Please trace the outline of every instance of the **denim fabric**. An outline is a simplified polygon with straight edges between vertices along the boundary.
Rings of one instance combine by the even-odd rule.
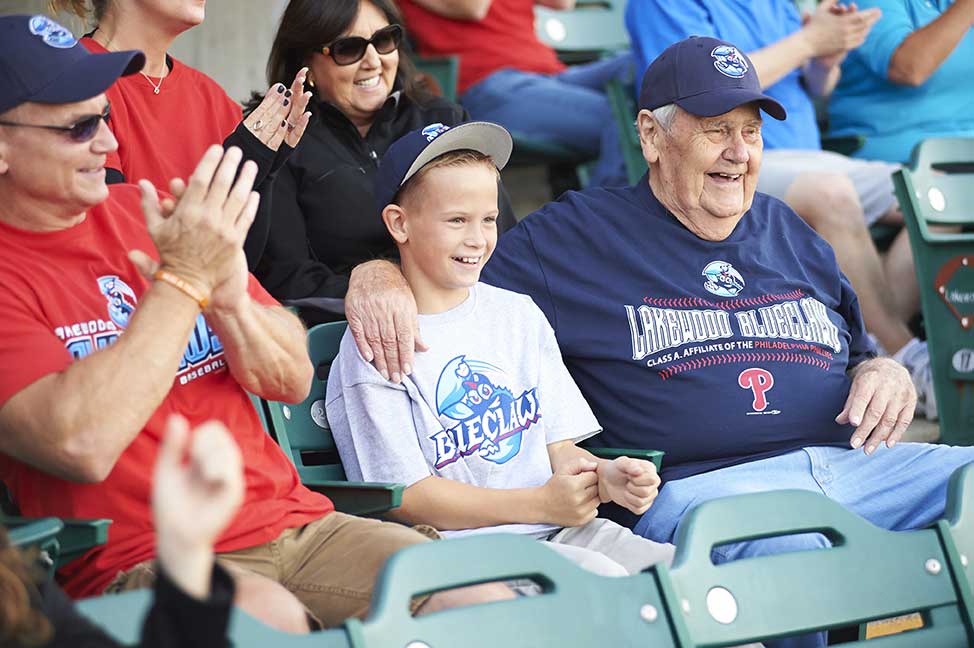
[[[571,67],[558,75],[545,75],[509,69],[499,70],[469,88],[459,99],[473,119],[495,122],[507,128],[513,135],[549,141],[599,158],[592,172],[590,184],[594,186],[628,186],[619,133],[603,88],[609,80],[618,78],[628,81],[633,67],[632,54],[626,53],[605,60]]]

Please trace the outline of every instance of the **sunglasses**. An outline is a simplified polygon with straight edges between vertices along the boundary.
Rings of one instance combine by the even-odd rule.
[[[398,49],[403,37],[403,28],[397,24],[392,24],[375,31],[369,39],[356,36],[340,38],[325,46],[321,50],[322,54],[330,56],[337,65],[344,66],[356,63],[363,58],[369,45],[373,45],[379,54],[389,54]]]
[[[0,125],[18,127],[38,128],[65,132],[72,141],[78,143],[82,143],[87,142],[94,138],[103,119],[107,124],[110,117],[110,104],[108,104],[101,114],[85,116],[81,118],[71,125],[65,126],[33,124],[5,121],[0,120]]]

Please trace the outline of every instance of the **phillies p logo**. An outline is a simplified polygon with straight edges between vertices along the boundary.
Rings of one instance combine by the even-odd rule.
[[[746,389],[751,389],[753,393],[753,401],[752,405],[754,410],[760,412],[765,410],[769,404],[765,394],[773,388],[774,384],[774,380],[773,376],[769,371],[759,368],[750,368],[741,372],[738,378],[738,383],[741,388]]]

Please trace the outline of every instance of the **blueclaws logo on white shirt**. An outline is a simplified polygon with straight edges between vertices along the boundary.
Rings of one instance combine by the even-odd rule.
[[[721,45],[716,47],[712,50],[711,55],[715,60],[714,65],[717,70],[722,74],[728,77],[735,78],[740,78],[744,77],[748,70],[748,65],[747,61],[737,48],[729,45]]]
[[[108,303],[107,309],[110,319],[121,328],[126,328],[137,305],[137,301],[134,291],[116,275],[105,275],[97,278],[99,290],[105,296]]]
[[[456,426],[438,431],[429,437],[435,444],[435,468],[442,468],[464,457],[475,454],[484,460],[503,465],[517,455],[521,448],[522,434],[540,419],[540,411],[535,388],[527,390],[517,397],[501,383],[508,380],[506,374],[496,366],[460,355],[450,360],[441,372],[436,387],[437,415],[456,421]]]
[[[735,297],[746,287],[742,275],[729,263],[721,260],[717,260],[708,263],[701,274],[706,278],[704,286],[707,291],[715,295],[723,297]]]

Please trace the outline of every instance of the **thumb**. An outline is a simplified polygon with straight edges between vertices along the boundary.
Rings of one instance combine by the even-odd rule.
[[[156,463],[157,470],[164,469],[169,469],[180,466],[184,457],[189,434],[189,424],[185,418],[177,414],[171,414],[167,420]]]
[[[644,471],[644,467],[639,462],[627,457],[620,457],[617,461],[619,469],[625,474],[630,477],[636,477],[641,475]]]
[[[128,252],[128,257],[140,274],[147,278],[152,278],[155,273],[159,268],[159,264],[146,253],[140,250],[132,250]]]

